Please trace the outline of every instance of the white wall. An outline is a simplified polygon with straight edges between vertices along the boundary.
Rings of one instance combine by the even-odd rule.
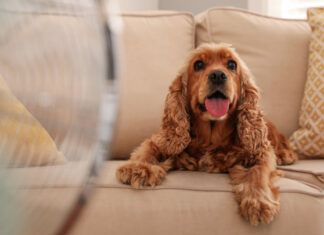
[[[121,12],[138,11],[145,11],[154,10],[158,10],[159,4],[159,0],[118,0],[121,11]]]
[[[201,12],[213,7],[235,7],[247,9],[249,0],[118,0],[120,6],[121,12],[136,11],[159,10],[163,10],[186,11],[191,12],[194,14]]]
[[[280,0],[248,0],[248,9],[251,11],[259,13],[265,15],[278,17],[282,17],[282,8],[284,1]]]
[[[159,9],[163,10],[167,10],[186,11],[191,12],[195,14],[199,13],[213,7],[234,7],[246,9],[248,8],[248,0],[159,0]]]

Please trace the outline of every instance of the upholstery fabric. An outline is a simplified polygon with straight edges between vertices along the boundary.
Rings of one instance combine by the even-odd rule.
[[[322,179],[324,166],[322,160],[302,160],[291,166],[279,167],[284,171],[285,177],[279,180],[281,204],[280,215],[271,224],[254,227],[249,224],[239,215],[227,174],[209,174],[201,172],[170,172],[162,184],[153,189],[135,190],[117,181],[115,175],[116,168],[123,161],[109,161],[103,167],[94,187],[94,193],[71,234],[153,234],[244,234],[287,234],[302,235],[307,234],[322,235],[324,230],[322,219],[324,215],[324,199]],[[226,41],[233,44],[239,51],[250,67],[263,91],[263,105],[269,117],[287,136],[298,127],[298,110],[301,102],[306,75],[310,29],[306,21],[287,20],[265,17],[239,10],[227,9],[213,9],[197,17],[197,32],[196,36],[198,44],[213,41],[217,42]],[[141,123],[138,118],[137,122],[133,122],[127,127],[149,125],[149,121],[145,118]],[[135,135],[142,135],[142,129],[137,129],[134,135],[130,130],[127,135],[133,135],[135,147]],[[125,141],[125,151],[121,156],[131,149]],[[124,141],[120,137],[118,145],[122,148]],[[152,54],[150,60],[156,59]],[[138,20],[136,17],[128,20]],[[153,132],[147,128],[147,133]],[[140,39],[145,40],[145,35]],[[142,47],[137,53],[142,52]],[[243,36],[240,32],[246,32]]]
[[[278,169],[282,170],[284,173],[285,178],[288,178],[296,180],[312,186],[313,187],[317,187],[321,189],[319,190],[324,190],[324,161],[322,160],[299,160],[292,165],[284,166],[278,166]]]
[[[308,21],[312,29],[311,39],[309,52],[308,69],[307,78],[305,87],[304,96],[301,108],[299,122],[299,129],[293,133],[293,134],[290,138],[290,144],[295,151],[307,157],[319,157],[324,158],[324,36],[323,38],[324,30],[324,8],[312,8],[308,10]]]
[[[252,226],[239,215],[227,174],[211,174],[200,172],[181,172],[177,171],[169,173],[161,185],[153,189],[135,190],[116,181],[115,174],[116,167],[123,161],[109,161],[104,166],[99,177],[95,183],[94,193],[73,230],[72,234],[146,234],[169,234],[224,234],[256,234],[260,235],[267,234],[293,234],[297,235],[308,234],[321,235],[324,228],[322,221],[324,214],[324,193],[319,189],[291,179],[283,178],[279,180],[281,203],[280,215],[269,225]]]
[[[123,51],[121,55],[121,59],[123,64],[122,78],[120,86],[121,90],[119,111],[112,155],[115,158],[128,158],[131,151],[141,143],[146,138],[150,137],[159,127],[162,115],[164,105],[164,101],[168,91],[168,88],[184,61],[187,55],[194,47],[194,20],[192,15],[187,13],[163,12],[153,12],[149,13],[141,13],[123,14],[122,18],[124,26],[123,37]]]
[[[307,234],[321,235],[324,228],[322,221],[324,214],[324,188],[314,181],[296,180],[298,178],[282,178],[277,183],[280,187],[280,201],[281,205],[280,214],[270,225],[261,225],[257,227],[252,226],[239,215],[228,175],[224,174],[211,174],[200,172],[178,171],[170,172],[161,185],[153,189],[136,190],[118,182],[115,176],[115,169],[125,161],[106,161],[102,167],[99,176],[93,183],[93,191],[80,218],[75,225],[71,234],[152,234],[152,230],[157,234],[221,234],[225,231],[229,234],[294,234],[298,235]],[[11,170],[11,177],[18,183],[18,187],[24,197],[31,205],[35,204],[43,208],[51,208],[54,218],[66,213],[68,203],[73,202],[78,192],[78,187],[83,184],[79,177],[88,167],[85,162],[70,162],[65,165],[40,167],[36,168],[16,168]],[[323,174],[323,160],[301,160],[295,165],[284,167],[285,176],[288,171],[300,174],[318,175]],[[28,221],[27,229],[31,224],[41,229],[50,226],[58,222],[50,221],[47,216],[40,221]],[[64,203],[54,207],[48,199],[53,195],[65,195]],[[73,174],[70,172],[73,167]]]
[[[79,187],[83,182],[82,172],[90,167],[88,161],[74,161],[63,165],[49,166],[30,168],[16,168],[8,169],[8,172],[18,188],[40,188],[45,185],[48,187]],[[212,174],[195,171],[171,171],[167,176],[162,185],[155,187],[155,189],[174,189],[212,191],[231,191],[231,187],[229,183],[229,178],[227,174]],[[280,166],[279,169],[284,171],[285,177],[291,179],[290,181],[302,179],[299,192],[308,193],[311,195],[324,193],[323,179],[324,177],[324,161],[320,160],[301,160],[293,165],[287,166]],[[126,161],[118,161],[112,160],[105,162],[100,170],[99,176],[94,183],[96,187],[108,187],[129,189],[130,187],[119,182],[115,176],[115,171],[118,165]],[[287,176],[287,172],[293,172],[298,178]],[[288,188],[286,187],[281,189],[282,192],[289,192]],[[314,178],[306,177],[306,175],[316,177]],[[283,184],[280,180],[278,184]],[[74,169],[73,173],[70,169]],[[285,178],[283,182],[287,182]]]
[[[308,49],[310,34],[310,28],[307,22],[302,20],[290,20],[268,17],[237,9],[225,8],[213,8],[196,16],[196,44],[199,45],[203,43],[210,42],[221,43],[219,42],[231,43],[247,64],[255,78],[257,84],[261,90],[261,104],[267,118],[273,122],[281,132],[288,136],[298,127],[298,113],[301,103],[306,75],[307,67]]]

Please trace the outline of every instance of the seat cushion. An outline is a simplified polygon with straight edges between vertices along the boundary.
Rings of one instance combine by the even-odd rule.
[[[324,229],[322,221],[324,214],[324,192],[318,188],[291,179],[283,178],[279,180],[281,203],[280,215],[269,225],[252,226],[239,215],[227,174],[211,174],[200,172],[183,172],[175,171],[169,173],[161,185],[151,189],[136,190],[117,182],[115,175],[116,167],[124,161],[108,161],[102,168],[101,173],[95,184],[94,192],[91,198],[71,234],[119,234],[179,234],[224,234],[224,230],[228,234],[293,234],[297,235],[308,234],[311,230],[312,234],[321,234]]]
[[[307,22],[303,20],[290,20],[268,17],[237,9],[218,8],[214,8],[200,14],[196,18],[197,23],[196,32],[196,44],[199,45],[203,43],[210,42],[221,43],[219,42],[231,43],[247,64],[255,78],[257,84],[261,89],[262,98],[261,103],[267,117],[277,126],[280,131],[288,136],[298,127],[298,112],[300,108],[306,76],[307,67],[308,51],[310,36],[310,28]]]
[[[286,234],[293,233],[297,235],[306,233],[310,228],[313,234],[321,234],[324,228],[321,219],[324,215],[324,186],[320,182],[324,175],[324,160],[304,160],[290,166],[279,167],[285,172],[285,178],[279,179],[281,208],[279,217],[269,225],[261,225],[256,228],[251,226],[241,218],[238,212],[227,174],[210,174],[201,172],[175,171],[169,173],[161,185],[151,189],[135,190],[118,182],[115,176],[116,168],[125,161],[108,161],[103,164],[99,176],[94,183],[94,190],[83,213],[72,234],[102,234],[164,234],[196,234],[200,231],[206,234],[221,234],[226,230],[230,234]],[[58,217],[67,213],[70,206],[76,199],[85,179],[84,173],[89,169],[89,162],[70,162],[64,165],[40,167],[9,169],[10,177],[17,185],[22,205],[27,202],[31,207],[36,205],[42,215],[41,221],[28,220],[28,224],[24,229],[31,229],[31,225],[40,229],[49,228],[54,229],[56,224],[60,223]],[[53,207],[52,199],[65,197],[62,203]],[[293,213],[294,219],[290,220]]]
[[[55,234],[60,226],[63,224],[71,208],[79,197],[81,191],[87,177],[87,173],[90,168],[91,162],[87,161],[71,161],[63,165],[57,165],[37,167],[0,169],[0,173],[2,177],[1,186],[2,190],[0,194],[3,203],[13,202],[13,205],[7,213],[11,216],[17,209],[17,214],[14,224],[18,231],[17,234],[21,234],[32,235],[37,234],[41,231],[47,231],[43,233]],[[10,193],[10,200],[3,197],[4,193]],[[3,234],[13,234],[11,233],[0,233]],[[3,232],[2,227],[0,231]]]
[[[159,128],[165,99],[169,86],[184,62],[187,55],[194,47],[194,20],[192,15],[187,13],[165,12],[151,12],[147,13],[141,13],[123,14],[122,19],[124,24],[123,39],[122,45],[124,50],[121,55],[122,61],[122,78],[120,86],[120,103],[113,149],[112,156],[115,158],[128,158],[131,151],[145,139],[151,136]]]
[[[298,161],[292,165],[284,166],[278,166],[279,169],[283,171],[286,178],[288,178],[302,182],[311,186],[312,187],[317,187],[321,190],[324,190],[324,160],[300,160]]]

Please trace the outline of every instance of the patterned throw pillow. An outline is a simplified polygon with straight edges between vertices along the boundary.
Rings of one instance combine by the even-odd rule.
[[[61,164],[66,162],[65,157],[60,153],[51,137],[44,128],[14,95],[7,85],[4,79],[0,75],[0,167],[4,166],[19,167],[23,167],[47,165]]]
[[[309,57],[307,79],[305,87],[304,96],[301,109],[299,122],[300,128],[296,131],[293,134],[290,138],[291,147],[298,153],[307,157],[324,157],[324,8],[312,8],[308,10],[308,21],[311,27],[312,31],[309,53]]]

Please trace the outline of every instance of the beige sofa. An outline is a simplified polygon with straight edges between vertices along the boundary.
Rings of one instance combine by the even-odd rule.
[[[310,29],[306,21],[298,20],[287,20],[267,17],[237,9],[211,9],[196,16],[181,12],[151,12],[122,14],[124,26],[121,57],[122,61],[122,78],[120,86],[120,104],[111,159],[105,162],[98,177],[93,184],[93,193],[78,221],[72,229],[71,234],[77,235],[100,234],[126,235],[165,234],[175,235],[182,234],[190,235],[203,234],[269,234],[320,235],[324,234],[324,160],[301,160],[290,166],[279,167],[286,175],[276,183],[280,186],[280,215],[269,225],[252,226],[239,215],[227,174],[211,174],[200,172],[170,172],[162,184],[152,189],[135,190],[118,182],[115,176],[115,168],[124,162],[134,148],[158,129],[163,108],[163,103],[168,87],[190,51],[198,45],[205,42],[225,42],[233,45],[249,66],[262,92],[262,106],[267,117],[276,124],[279,130],[288,136],[298,127],[298,113],[301,103],[306,75]],[[43,167],[41,172],[61,168],[61,173],[65,171],[64,177],[43,189],[42,174],[38,173],[31,195],[35,196],[42,192],[42,200],[54,192],[61,197],[78,190],[80,179],[76,174],[69,174],[72,165],[75,173],[84,171],[85,166],[73,167],[74,161],[66,165],[54,167]],[[32,176],[33,169],[17,169],[23,188],[27,173]],[[96,38],[89,36],[89,30],[83,31],[88,25],[78,25],[78,30],[91,38],[91,42],[95,44]],[[58,208],[53,203],[50,207],[53,214],[65,205]],[[70,203],[72,199],[67,199],[64,203]],[[36,221],[37,226],[44,222]],[[58,221],[64,218],[54,217]]]
[[[301,103],[306,76],[309,39],[311,31],[306,21],[300,20],[289,20],[267,17],[237,9],[215,8],[194,16],[180,12],[156,12],[123,14],[124,25],[123,44],[123,72],[121,88],[120,108],[112,156],[113,160],[106,162],[96,183],[93,195],[83,214],[73,230],[72,234],[240,234],[269,234],[320,235],[324,234],[324,160],[301,160],[290,166],[280,166],[286,176],[279,180],[281,204],[280,215],[270,224],[253,227],[239,215],[227,174],[209,174],[201,172],[180,172],[176,171],[169,173],[161,185],[151,189],[135,190],[117,181],[115,177],[115,170],[138,144],[157,130],[159,123],[167,88],[181,66],[190,50],[204,42],[224,42],[232,44],[250,67],[262,92],[262,106],[267,117],[275,123],[279,130],[288,136],[298,127],[298,114]]]

